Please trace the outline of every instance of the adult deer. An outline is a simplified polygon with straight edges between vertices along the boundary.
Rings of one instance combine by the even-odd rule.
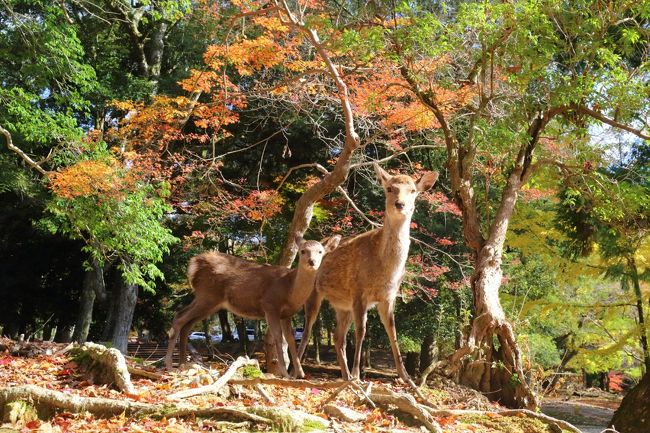
[[[220,309],[226,309],[237,315],[251,319],[265,319],[274,340],[281,374],[289,377],[285,364],[282,349],[282,335],[287,340],[295,375],[301,378],[305,376],[298,358],[291,325],[291,317],[301,309],[312,291],[316,273],[325,254],[337,248],[341,236],[334,236],[321,242],[296,238],[296,242],[299,247],[299,262],[296,269],[255,263],[231,255],[215,252],[208,252],[197,255],[191,259],[188,268],[188,279],[194,292],[194,300],[176,314],[169,332],[169,341],[165,361],[166,367],[171,368],[173,351],[177,336],[180,340],[179,346],[180,364],[185,361],[188,334],[196,322],[209,316]]]
[[[408,383],[412,383],[403,365],[397,341],[394,314],[395,301],[404,273],[410,242],[410,225],[417,195],[431,188],[438,178],[438,172],[428,172],[417,182],[407,175],[390,175],[375,163],[374,167],[385,192],[385,215],[382,227],[365,233],[345,241],[333,252],[325,257],[316,276],[315,287],[305,306],[305,325],[299,352],[299,359],[304,354],[314,322],[323,298],[328,300],[336,312],[335,349],[344,380],[359,378],[362,343],[365,335],[368,309],[377,304],[379,315],[388,336],[398,374]],[[355,352],[352,373],[348,370],[345,345],[346,334],[353,319],[355,326]]]

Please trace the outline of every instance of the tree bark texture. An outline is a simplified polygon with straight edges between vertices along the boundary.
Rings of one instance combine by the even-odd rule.
[[[646,370],[645,374],[639,384],[632,389],[624,398],[614,415],[610,424],[620,433],[638,433],[650,431],[650,372]]]
[[[132,322],[138,294],[138,289],[136,285],[123,282],[120,286],[120,291],[115,311],[115,320],[112,337],[112,343],[114,347],[124,354],[127,352],[128,337]]]
[[[103,268],[94,260],[91,264],[91,269],[87,270],[84,277],[82,290],[80,300],[80,304],[77,321],[73,336],[73,342],[83,343],[87,340],[90,326],[92,322],[94,303],[98,293],[104,293],[104,287]]]

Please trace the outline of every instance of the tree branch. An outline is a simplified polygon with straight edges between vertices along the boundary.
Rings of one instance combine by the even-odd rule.
[[[31,167],[37,171],[41,174],[46,177],[48,176],[48,172],[46,171],[37,163],[23,151],[19,148],[14,145],[12,139],[11,133],[0,125],[0,131],[5,137],[7,143],[7,147],[12,151],[16,153]]]
[[[640,130],[619,122],[614,119],[610,118],[606,116],[602,113],[598,111],[592,109],[586,106],[578,106],[573,108],[578,112],[589,116],[613,127],[629,132],[645,140],[650,140],[650,135],[645,134]]]

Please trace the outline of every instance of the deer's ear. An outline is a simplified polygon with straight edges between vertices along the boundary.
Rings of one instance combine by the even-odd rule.
[[[295,234],[294,241],[295,243],[299,248],[304,241],[304,237],[303,239],[302,235],[297,234],[296,236]]]
[[[330,252],[337,248],[342,238],[341,235],[335,235],[328,238],[324,238],[321,242],[326,252]]]
[[[383,186],[386,186],[388,182],[391,178],[392,176],[380,167],[378,164],[374,163],[373,166],[377,176]]]
[[[427,190],[433,187],[439,176],[439,172],[427,172],[419,180],[416,185],[418,192],[422,192]]]

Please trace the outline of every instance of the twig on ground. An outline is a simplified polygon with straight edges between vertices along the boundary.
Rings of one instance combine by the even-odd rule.
[[[269,403],[273,405],[276,404],[274,399],[273,398],[266,390],[262,384],[257,384],[256,383],[255,388],[262,397]]]
[[[360,384],[356,381],[351,381],[350,384],[355,392],[355,394],[359,397],[361,401],[366,401],[373,409],[376,408],[376,405],[372,399],[366,392]],[[369,389],[372,389],[372,386],[370,386]]]
[[[163,376],[160,374],[143,369],[136,367],[132,366],[128,366],[128,370],[131,375],[136,376],[145,377],[153,380],[157,380],[157,381],[161,380]]]
[[[322,408],[338,397],[338,395],[350,386],[350,382],[345,381],[342,385],[341,385],[333,392],[329,395],[327,399],[321,404],[321,408]]]

